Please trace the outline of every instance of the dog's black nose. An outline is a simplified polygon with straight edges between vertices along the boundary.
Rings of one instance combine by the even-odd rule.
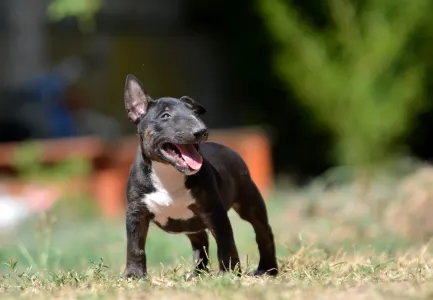
[[[201,129],[194,132],[193,135],[198,139],[203,139],[207,138],[208,134],[208,130],[205,128],[203,129]]]

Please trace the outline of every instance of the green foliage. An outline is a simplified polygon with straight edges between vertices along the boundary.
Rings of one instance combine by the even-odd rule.
[[[51,21],[56,22],[69,17],[74,17],[78,19],[78,23],[82,31],[89,32],[94,30],[95,24],[94,18],[96,14],[100,9],[102,5],[102,0],[51,0],[50,4],[47,11],[48,16]]]
[[[332,22],[332,27],[319,29],[315,28],[305,20],[289,1],[279,0],[259,0],[259,9],[270,32],[277,45],[275,52],[275,68],[284,83],[291,88],[300,100],[321,123],[331,131],[335,139],[334,159],[339,163],[358,165],[374,163],[397,154],[398,141],[410,128],[412,119],[423,107],[423,77],[425,73],[422,63],[410,49],[410,39],[424,23],[428,21],[430,0],[409,1],[405,0],[369,0],[358,6],[352,0],[326,0]]]

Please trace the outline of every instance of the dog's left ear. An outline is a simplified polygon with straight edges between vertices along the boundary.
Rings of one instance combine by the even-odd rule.
[[[206,109],[200,104],[191,98],[187,96],[183,96],[179,99],[188,105],[193,111],[199,115],[202,115],[206,113]]]
[[[129,120],[136,125],[147,112],[148,105],[151,99],[144,90],[141,84],[137,78],[132,75],[128,75],[126,79],[125,85],[124,96],[125,108],[127,112]]]

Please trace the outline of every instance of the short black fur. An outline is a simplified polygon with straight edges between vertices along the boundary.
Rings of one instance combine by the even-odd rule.
[[[258,267],[253,275],[277,275],[278,271],[273,233],[268,221],[267,210],[263,199],[251,176],[243,159],[234,151],[223,145],[207,142],[207,128],[199,116],[206,112],[203,106],[187,96],[179,98],[162,98],[155,101],[148,96],[137,79],[131,75],[127,76],[125,88],[125,105],[130,121],[136,124],[140,142],[134,162],[131,168],[127,186],[127,210],[126,214],[127,256],[125,277],[141,277],[147,274],[145,247],[149,225],[151,221],[165,231],[175,233],[185,233],[190,240],[196,265],[195,274],[207,270],[209,244],[207,230],[212,234],[216,241],[219,266],[220,271],[237,270],[241,273],[238,253],[231,224],[227,213],[229,209],[234,208],[241,218],[250,223],[254,228],[260,256]],[[154,220],[154,215],[142,200],[157,190],[152,173],[152,162],[157,162],[171,165],[185,175],[185,185],[195,202],[188,207],[195,216],[187,220],[170,219],[164,224],[160,224]],[[175,150],[165,151],[169,145],[193,145],[203,160],[199,169],[174,154]]]

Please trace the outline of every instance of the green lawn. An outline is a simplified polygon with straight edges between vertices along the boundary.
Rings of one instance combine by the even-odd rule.
[[[149,278],[137,281],[122,280],[121,275],[125,260],[125,234],[123,220],[104,220],[95,213],[90,201],[62,201],[46,216],[42,216],[21,226],[17,232],[0,238],[1,281],[0,288],[3,297],[17,297],[67,299],[105,298],[114,299],[132,298],[185,299],[304,299],[308,298],[337,299],[427,299],[433,295],[432,274],[433,262],[428,239],[417,239],[394,230],[387,220],[387,212],[395,208],[395,182],[386,183],[380,182],[362,195],[355,189],[356,185],[345,185],[336,189],[328,189],[313,187],[301,190],[275,193],[267,203],[276,239],[281,273],[277,278],[237,278],[231,275],[217,277],[215,273],[190,281],[184,281],[183,274],[192,268],[192,258],[188,239],[180,235],[169,235],[152,225],[147,244]],[[231,217],[244,270],[254,268],[258,262],[253,230],[232,211]],[[377,193],[388,199],[386,207],[374,197]],[[215,260],[216,246],[211,238],[210,257]],[[216,264],[212,261],[213,271],[217,271]]]

